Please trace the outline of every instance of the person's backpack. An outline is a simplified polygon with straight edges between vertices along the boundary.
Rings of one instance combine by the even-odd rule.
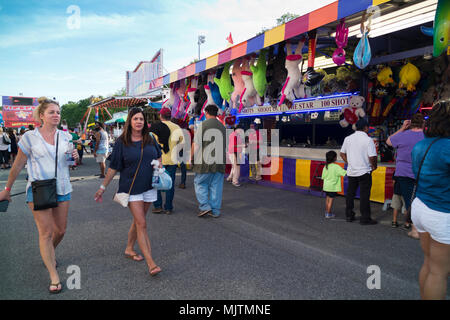
[[[7,145],[11,144],[11,141],[9,136],[7,135],[9,134],[4,133],[3,136],[3,144],[7,144]]]

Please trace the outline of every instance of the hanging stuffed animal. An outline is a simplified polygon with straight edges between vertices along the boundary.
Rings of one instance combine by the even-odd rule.
[[[444,52],[446,51],[449,45],[450,25],[450,1],[446,0],[439,0],[438,3],[434,23],[434,27],[432,28],[420,27],[423,33],[434,38],[433,52],[433,56],[437,58]]]
[[[314,72],[315,57],[316,53],[317,37],[317,30],[313,30],[308,32],[308,67],[306,72],[303,77],[302,83],[309,87],[313,87],[320,83],[324,79],[324,75],[315,71]]]
[[[391,68],[389,67],[385,67],[378,73],[377,78],[378,82],[384,87],[385,87],[389,84],[395,83],[394,82],[393,77],[393,73]]]
[[[226,63],[224,68],[221,74],[220,78],[214,78],[214,82],[216,83],[219,88],[221,97],[230,104],[231,96],[232,92],[233,93],[234,89],[233,85],[232,85],[230,73],[230,68],[232,64],[232,62],[227,62],[229,63]]]
[[[250,69],[249,63],[249,59],[245,59],[243,63],[241,74],[243,80],[245,85],[245,88],[241,95],[240,102],[239,112],[242,112],[243,107],[250,107],[255,105],[257,92],[254,86],[253,81],[253,73],[249,71]]]
[[[186,114],[184,118],[185,122],[188,115],[192,116],[194,114],[197,104],[195,101],[195,94],[197,90],[198,82],[198,78],[194,76],[191,80],[190,87],[187,91],[189,102],[188,106],[186,108]]]
[[[231,107],[234,109],[238,109],[240,97],[245,88],[245,84],[242,78],[241,70],[242,72],[241,64],[241,60],[239,59],[233,63],[232,77],[234,84],[234,90],[231,96]]]
[[[287,52],[285,67],[287,69],[288,73],[286,81],[282,89],[282,95],[278,105],[280,106],[284,103],[286,99],[291,102],[298,98],[302,98],[305,96],[304,89],[300,80],[301,78],[301,72],[299,66],[302,60],[302,51],[305,41],[303,37],[299,42],[294,55],[292,52],[291,44],[289,43],[286,44]]]
[[[174,89],[174,83],[171,83],[170,86],[170,94],[169,99],[163,102],[162,108],[165,108],[172,109],[173,106],[175,102],[176,91]]]
[[[368,24],[366,28],[364,26],[365,19],[366,17],[366,13],[364,13],[362,19],[361,25],[361,29],[362,37],[355,50],[353,59],[356,66],[360,69],[365,69],[369,64],[371,60],[371,50],[370,45],[368,39],[368,35],[370,31],[372,19],[372,14],[369,15],[369,19]]]
[[[365,98],[360,96],[351,96],[349,106],[342,109],[342,114],[344,115],[344,119],[340,122],[340,126],[344,128],[350,126],[348,125],[352,125],[354,131],[355,129],[356,132],[356,123],[360,120],[358,119],[363,118],[367,115],[364,111],[363,107],[362,107],[365,101]]]
[[[218,86],[214,81],[215,75],[215,73],[210,73],[208,76],[208,85],[210,88],[214,103],[219,107],[219,112],[222,112],[223,110],[223,100],[221,96],[219,87]]]
[[[253,81],[255,89],[257,92],[257,105],[263,105],[265,96],[267,89],[267,80],[266,76],[267,70],[267,50],[261,50],[260,54],[257,61],[256,66],[252,63],[250,64],[250,68],[253,73]]]
[[[207,85],[204,86],[204,87],[206,95],[207,95],[207,99],[203,105],[201,114],[200,119],[202,119],[203,118],[206,106],[211,105],[215,105],[217,106],[212,96],[210,87]],[[219,114],[222,114],[221,110],[219,107]]]
[[[415,91],[415,87],[419,82],[421,78],[421,75],[419,69],[411,63],[408,63],[401,69],[400,74],[400,83],[399,87],[402,88],[406,88],[408,92],[409,91]]]
[[[176,106],[176,111],[173,117],[173,118],[178,119],[178,116],[181,115],[185,108],[187,103],[186,102],[184,99],[185,94],[186,90],[186,83],[185,79],[179,81],[179,86],[176,92],[179,97],[179,102],[177,108]]]
[[[345,17],[336,28],[336,43],[338,48],[337,48],[333,54],[332,58],[334,62],[335,63],[339,66],[345,63],[346,53],[344,49],[347,45],[348,43],[348,39],[349,29],[346,27],[345,22]]]
[[[266,95],[271,105],[276,106],[282,89],[284,84],[287,77],[287,72],[285,68],[286,54],[284,48],[284,43],[280,43],[271,47],[269,53],[269,60],[267,68],[267,76],[268,86]]]

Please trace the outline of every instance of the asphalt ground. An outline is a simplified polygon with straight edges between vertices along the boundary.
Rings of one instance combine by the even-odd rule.
[[[96,174],[100,171],[93,158],[85,155],[85,164],[72,172],[73,192],[65,238],[57,249],[58,270],[65,289],[59,296],[48,294],[49,277],[40,256],[37,230],[31,213],[25,203],[25,194],[14,197],[7,213],[0,213],[0,299],[75,300],[332,300],[420,300],[418,276],[423,260],[419,241],[408,238],[406,230],[390,228],[392,210],[383,213],[381,205],[372,203],[372,216],[381,223],[374,226],[361,226],[358,222],[345,223],[345,199],[339,196],[335,201],[336,220],[324,219],[325,199],[310,195],[249,184],[237,188],[225,182],[222,218],[197,218],[198,209],[193,187],[193,174],[188,174],[187,190],[176,189],[174,204],[175,210],[172,215],[156,215],[149,212],[147,218],[153,257],[164,272],[155,277],[150,277],[145,262],[138,263],[124,258],[127,235],[132,220],[130,212],[111,201],[118,184],[118,175],[108,189],[100,205],[92,199],[101,182]],[[80,289],[68,289],[66,284],[73,274],[69,266],[77,266],[80,271]],[[380,273],[380,289],[369,289],[367,284],[374,275],[369,266],[378,266]],[[24,192],[26,171],[23,171],[15,184],[12,193]],[[0,170],[0,186],[6,182],[9,170]],[[357,200],[354,207],[360,208]],[[176,186],[180,180],[178,172]]]

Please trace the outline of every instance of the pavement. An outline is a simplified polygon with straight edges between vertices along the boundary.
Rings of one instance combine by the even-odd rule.
[[[25,203],[25,194],[14,197],[7,213],[0,213],[0,299],[75,300],[332,300],[420,300],[418,276],[423,260],[419,241],[408,238],[406,230],[390,228],[392,211],[383,212],[381,205],[372,203],[373,218],[379,221],[379,225],[367,226],[345,222],[345,199],[339,196],[335,201],[336,220],[324,219],[325,200],[315,196],[250,184],[237,188],[225,182],[222,215],[219,219],[197,217],[198,209],[193,186],[193,174],[189,173],[186,190],[176,189],[174,204],[175,209],[172,215],[156,215],[149,212],[147,216],[148,228],[154,260],[164,270],[157,277],[150,277],[145,262],[138,263],[124,258],[127,235],[132,220],[130,212],[112,201],[118,182],[118,175],[108,189],[101,204],[92,200],[101,182],[97,174],[100,170],[91,155],[85,155],[84,165],[71,172],[73,188],[67,231],[64,239],[57,249],[58,270],[65,287],[61,295],[48,294],[49,277],[40,256],[37,230],[31,213]],[[80,289],[67,289],[67,282],[73,283],[73,266],[80,271]],[[22,171],[11,193],[24,192],[26,172]],[[0,170],[0,186],[4,187],[9,170]],[[373,281],[372,265],[379,268],[379,282]],[[368,283],[379,283],[379,289],[368,289]],[[355,201],[356,212],[360,202]],[[176,185],[180,182],[178,173]]]

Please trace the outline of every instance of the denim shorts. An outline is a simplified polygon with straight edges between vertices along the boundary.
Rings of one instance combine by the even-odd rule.
[[[57,202],[63,202],[70,201],[71,199],[71,193],[64,195],[57,195]],[[29,188],[26,193],[26,202],[29,203],[33,203],[33,198],[32,187],[29,187]]]

